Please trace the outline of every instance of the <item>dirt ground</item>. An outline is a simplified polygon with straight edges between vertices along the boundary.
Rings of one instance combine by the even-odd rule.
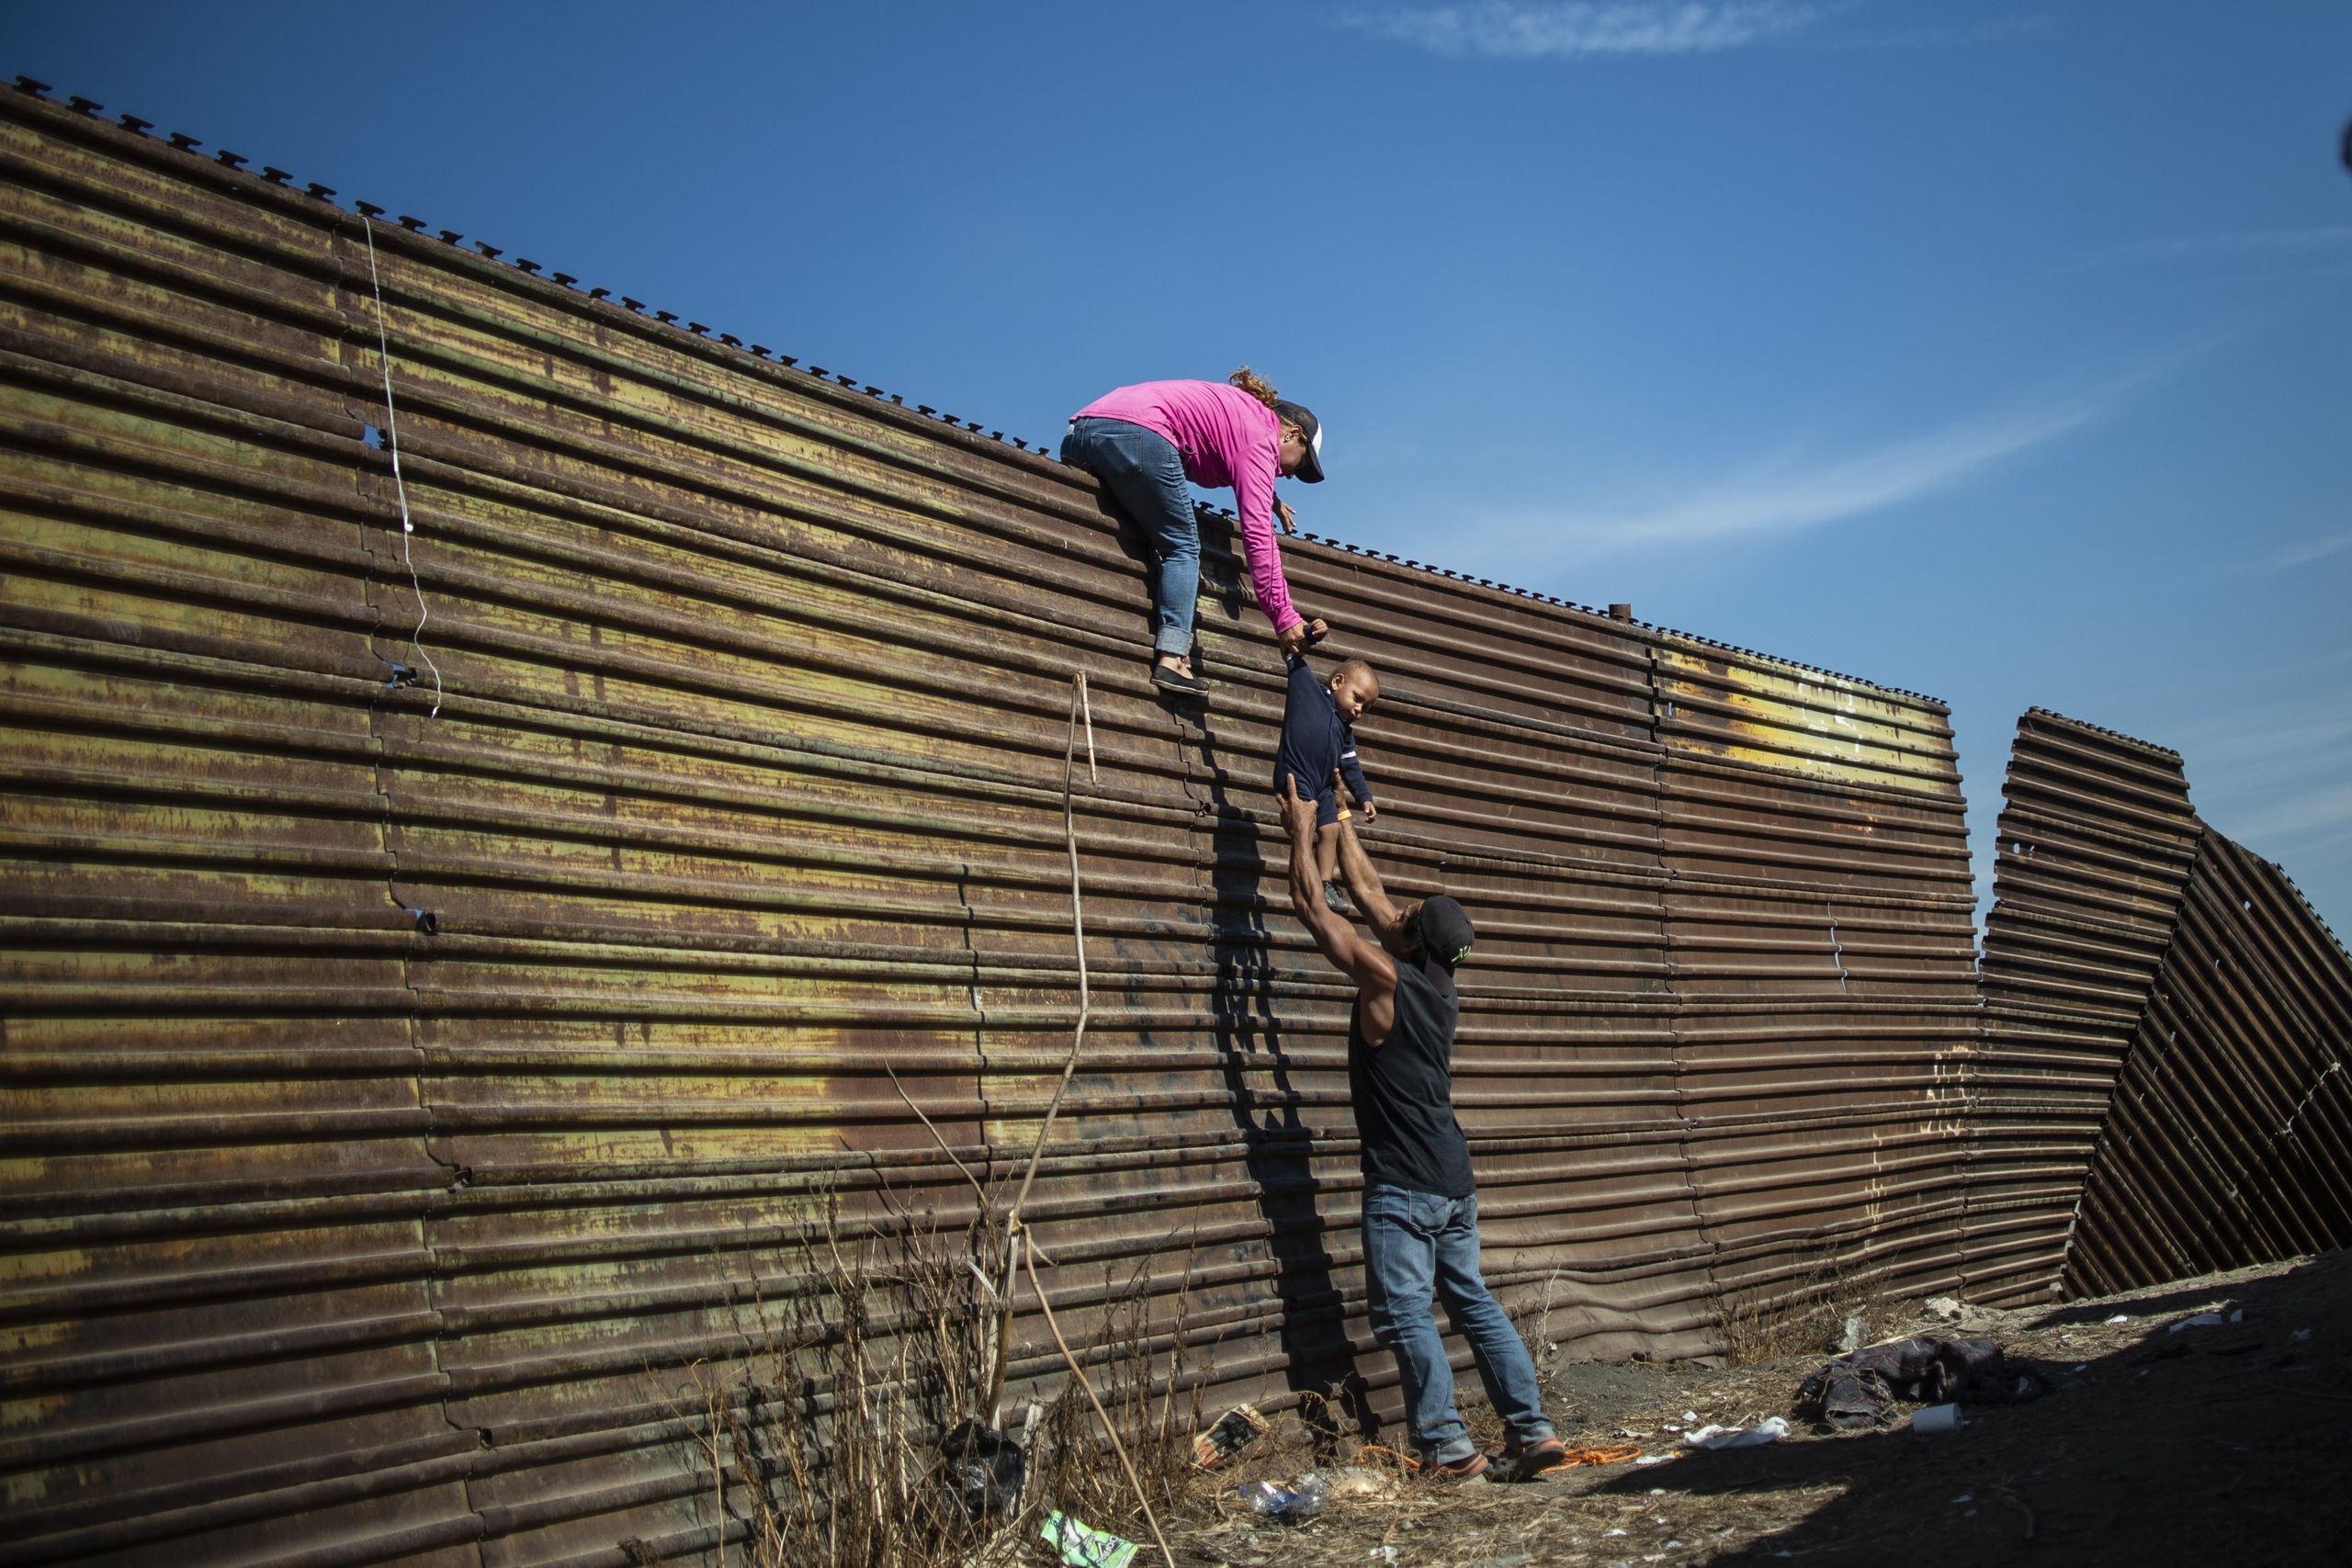
[[[1735,1369],[1556,1360],[1545,1371],[1548,1404],[1570,1444],[1634,1443],[1663,1461],[1580,1468],[1521,1485],[1406,1482],[1385,1496],[1344,1498],[1306,1525],[1268,1524],[1226,1490],[1168,1532],[1184,1568],[1550,1568],[1815,1561],[1878,1564],[2212,1564],[2226,1568],[2352,1562],[2352,1258],[2335,1253],[2047,1309],[1968,1313],[1957,1324],[1928,1320],[1913,1303],[1889,1304],[1867,1325],[1871,1341],[1917,1333],[1986,1335],[2050,1378],[2054,1391],[2036,1403],[1967,1410],[1962,1430],[1933,1436],[1894,1427],[1869,1433],[1815,1433],[1791,1415],[1795,1385],[1828,1356],[1826,1346]],[[1680,1431],[1710,1423],[1747,1426],[1773,1414],[1791,1416],[1793,1435],[1768,1447],[1709,1452],[1684,1448]],[[2221,1312],[2219,1325],[2172,1327],[2193,1314]]]

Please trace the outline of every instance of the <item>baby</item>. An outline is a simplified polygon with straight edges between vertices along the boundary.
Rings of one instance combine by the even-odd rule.
[[[1315,799],[1317,806],[1317,859],[1327,906],[1341,915],[1354,912],[1335,884],[1340,811],[1332,775],[1339,769],[1367,822],[1377,818],[1377,809],[1360,765],[1351,725],[1379,694],[1379,683],[1371,665],[1360,659],[1348,660],[1336,669],[1327,685],[1317,681],[1302,654],[1288,653],[1289,677],[1283,731],[1272,782],[1277,796],[1284,795],[1284,778],[1295,776],[1299,795]]]

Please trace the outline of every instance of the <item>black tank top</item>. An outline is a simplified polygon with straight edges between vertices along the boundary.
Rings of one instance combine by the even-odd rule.
[[[1376,1048],[1365,1043],[1359,998],[1351,1014],[1349,1044],[1349,1080],[1361,1141],[1361,1167],[1366,1179],[1451,1198],[1467,1197],[1476,1190],[1467,1147],[1451,1105],[1451,1052],[1458,1018],[1458,995],[1450,985],[1430,978],[1417,963],[1398,962],[1394,1024],[1385,1042]]]

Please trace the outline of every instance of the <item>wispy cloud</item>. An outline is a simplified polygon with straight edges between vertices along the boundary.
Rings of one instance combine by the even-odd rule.
[[[2352,549],[2352,530],[2298,544],[2278,553],[2264,562],[2263,570],[2273,572],[2301,567]]]
[[[1470,0],[1466,3],[1351,13],[1343,18],[1350,26],[1448,56],[1522,60],[1569,60],[1600,56],[1699,54],[1782,43],[1817,30],[1819,24],[1857,12],[1869,0]],[[2052,26],[2046,17],[2026,16],[1806,39],[1826,48],[1920,49],[1980,45],[2034,36]]]
[[[2317,705],[2309,701],[2267,705],[2181,729],[2163,740],[2196,765],[2195,772],[2215,772],[2214,791],[2266,792],[2283,773],[2319,759],[2352,750],[2352,709],[2328,711],[2342,705]]]
[[[2281,855],[2298,848],[2305,851],[2336,842],[2352,832],[2352,784],[2322,783],[2296,789],[2228,818],[2225,832],[2258,850],[2276,845],[2269,852]]]
[[[1878,34],[1862,34],[1829,40],[1837,47],[1860,49],[1934,49],[1981,46],[2038,37],[2054,29],[2053,18],[2039,16],[2021,16],[1998,18],[1985,18],[1957,24],[1903,28]]]
[[[1985,469],[2109,417],[2161,372],[2149,371],[2118,378],[2088,390],[2047,398],[1852,454],[1813,462],[1782,461],[1754,466],[1665,502],[1619,512],[1593,512],[1541,519],[1545,536],[1589,558],[1643,547],[1793,533],[1871,513],[1961,485]]]
[[[2151,239],[2104,248],[2083,258],[2086,266],[2105,266],[2174,259],[2290,258],[2341,251],[2352,255],[2352,224],[2300,229],[2238,231]]]
[[[1417,7],[1382,13],[1356,13],[1345,18],[1351,26],[1446,55],[1527,60],[1572,59],[1600,55],[1669,55],[1720,51],[1770,42],[1800,32],[1828,14],[1830,6],[1783,0],[1676,0],[1672,3],[1644,3],[1638,0],[1476,0],[1469,4]]]
[[[2265,671],[2273,686],[2286,694],[2249,704],[2243,689],[2230,707],[2208,712],[2164,738],[2185,757],[2199,812],[2223,832],[2272,857],[2306,858],[2351,836],[2352,832],[2352,708],[2341,681],[2290,669]]]

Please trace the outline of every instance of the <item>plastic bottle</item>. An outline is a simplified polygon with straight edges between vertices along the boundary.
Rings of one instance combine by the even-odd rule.
[[[1321,1515],[1329,1506],[1329,1484],[1320,1474],[1309,1472],[1287,1489],[1268,1482],[1249,1483],[1238,1490],[1255,1512],[1283,1523],[1302,1523]]]

